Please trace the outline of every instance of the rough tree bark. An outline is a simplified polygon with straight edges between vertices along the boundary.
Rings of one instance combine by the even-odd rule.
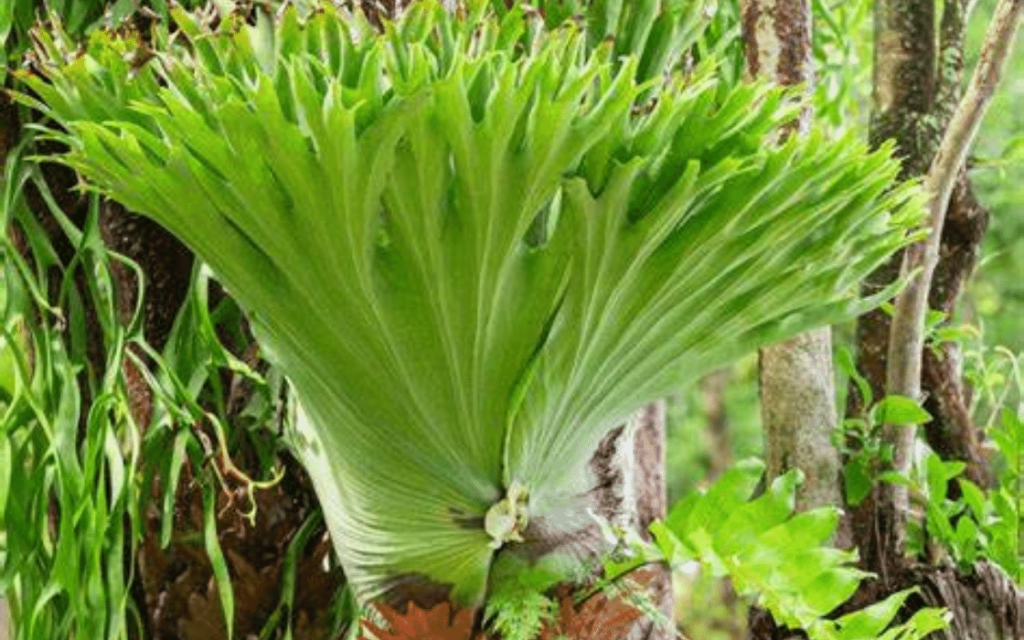
[[[765,445],[766,477],[768,481],[794,468],[801,470],[806,478],[797,491],[797,510],[842,505],[840,486],[840,457],[830,438],[837,425],[833,372],[831,327],[822,327],[760,350],[759,374],[761,391],[761,411]],[[743,34],[748,74],[770,78],[782,85],[813,85],[812,13],[809,0],[778,2],[771,0],[742,0],[741,5]],[[755,607],[750,614],[748,637],[757,640],[777,631],[768,613]],[[809,130],[812,113],[806,107],[786,135],[803,135]],[[835,536],[840,546],[848,545],[848,534],[841,529]]]
[[[925,173],[959,96],[967,0],[952,0],[944,5],[939,45],[942,55],[937,61],[934,34],[934,3],[927,0],[880,0],[875,6],[875,106],[870,137],[874,145],[896,137],[904,178]],[[1022,637],[1021,617],[1024,607],[1022,595],[988,563],[979,563],[972,576],[961,576],[948,569],[886,564],[885,537],[891,533],[890,513],[879,513],[873,496],[859,507],[850,520],[854,541],[860,546],[864,567],[882,573],[884,579],[867,583],[836,615],[860,609],[904,587],[922,586],[922,595],[907,604],[909,610],[924,606],[948,607],[953,613],[953,627],[939,638],[1002,639]],[[945,458],[967,461],[969,478],[984,486],[989,475],[967,412],[955,348],[942,344],[938,357],[926,352],[924,379],[931,396],[926,406],[935,418],[926,428],[929,444]],[[954,186],[948,225],[941,234],[940,260],[930,294],[932,307],[950,312],[977,259],[978,246],[987,222],[987,213],[976,201],[962,168]],[[889,337],[888,317],[878,310],[859,320],[857,334],[859,368],[872,384],[875,399],[884,395]],[[755,615],[749,637],[782,640],[797,636]],[[764,14],[746,4],[744,12],[745,36],[771,34],[773,24],[764,22]],[[877,271],[865,286],[871,294],[893,281],[899,272],[900,255]],[[759,49],[747,50],[751,69],[766,66]],[[850,414],[863,411],[863,400],[851,389]],[[768,54],[769,66],[783,64],[783,58]]]
[[[980,433],[975,427],[969,412],[970,396],[961,373],[962,353],[958,343],[944,343],[925,350],[922,371],[922,387],[926,391],[924,407],[935,418],[924,427],[928,443],[943,459],[967,462],[966,476],[981,487],[988,487],[993,480],[986,456],[981,451]],[[940,258],[933,274],[929,297],[929,308],[941,311],[947,319],[951,318],[959,298],[978,261],[982,241],[988,226],[989,212],[976,200],[966,167],[961,166],[958,172],[941,233]],[[939,31],[939,67],[935,108],[941,123],[948,123],[955,106],[960,99],[966,29],[971,0],[956,0],[945,3]],[[960,484],[951,481],[947,489],[952,499],[960,496]]]
[[[900,275],[909,279],[909,285],[896,298],[890,334],[887,373],[887,392],[917,399],[921,394],[921,363],[925,340],[924,329],[932,277],[940,257],[940,241],[949,199],[981,123],[982,118],[995,91],[1010,53],[1024,7],[1023,0],[1002,0],[998,5],[983,46],[979,63],[967,91],[950,119],[926,177],[925,186],[930,198],[927,223],[931,230],[929,237],[906,248]],[[891,549],[887,551],[898,558],[904,553],[903,534],[908,505],[906,486],[885,484],[879,511],[890,511],[895,517]],[[903,474],[909,473],[916,429],[913,425],[885,425],[882,436],[893,445],[893,468]]]
[[[952,0],[943,4],[939,58],[934,57],[934,3],[926,0],[882,0],[876,3],[875,76],[875,110],[871,134],[874,144],[895,136],[905,178],[928,173],[927,186],[932,193],[930,224],[934,231],[928,241],[893,259],[867,287],[881,286],[895,277],[902,261],[905,275],[922,266],[922,273],[899,298],[893,324],[877,312],[861,319],[858,326],[858,365],[879,398],[885,390],[916,398],[927,392],[926,406],[934,418],[925,431],[929,444],[944,458],[966,461],[968,477],[984,487],[990,480],[989,471],[968,413],[955,348],[942,344],[938,355],[928,353],[921,334],[927,305],[949,314],[977,259],[978,247],[987,223],[987,213],[974,198],[962,164],[986,101],[995,87],[999,59],[1007,54],[1011,24],[1021,18],[1022,0],[1008,0],[999,6],[969,94],[960,102],[964,32],[970,1]],[[943,640],[1005,640],[1024,637],[1024,593],[987,561],[978,563],[967,576],[947,567],[919,566],[904,555],[905,497],[891,485],[882,485],[852,512],[852,524],[864,568],[881,576],[865,583],[840,613],[858,609],[903,588],[920,586],[921,595],[908,601],[908,607],[933,606],[947,607],[952,614],[951,629],[933,634]],[[885,435],[896,445],[895,464],[905,470],[915,433],[912,428],[889,426]],[[852,389],[850,411],[863,411],[863,399]]]
[[[874,107],[870,133],[871,144],[876,146],[889,139],[896,140],[896,154],[903,161],[901,177],[908,178],[926,174],[961,93],[964,39],[970,1],[954,0],[944,3],[939,34],[935,30],[934,0],[882,0],[875,7]],[[923,350],[921,380],[926,409],[934,419],[924,427],[928,444],[945,460],[960,460],[967,463],[966,477],[983,487],[991,483],[990,469],[979,442],[980,436],[968,413],[968,392],[961,377],[959,348],[952,343]],[[929,291],[929,306],[951,316],[959,296],[976,263],[982,237],[987,227],[988,213],[977,201],[964,167],[959,168],[938,250],[939,259]],[[897,548],[901,528],[889,520],[892,513],[878,507],[878,492],[850,511],[850,521],[864,567],[885,575],[898,571],[900,560],[883,550]],[[891,320],[883,311],[875,310],[857,320],[857,368],[870,384],[875,399],[885,395]],[[875,292],[897,278],[903,254],[897,254],[865,283],[866,292]],[[858,390],[851,384],[847,412],[857,416],[866,409]],[[951,481],[948,490],[952,498],[959,497],[959,486]]]
[[[647,529],[653,521],[665,517],[667,503],[665,477],[665,440],[666,408],[663,400],[649,404],[637,413],[624,425],[612,430],[602,441],[588,464],[593,477],[593,511],[618,526],[636,531],[648,542],[652,539]],[[653,565],[644,569],[643,582],[653,603],[659,610],[667,623],[659,626],[650,620],[641,619],[623,640],[668,640],[675,637],[672,623],[674,615],[671,572],[667,566]],[[595,524],[580,532],[579,536],[598,538],[601,534]]]
[[[631,488],[636,501],[630,510],[634,519],[633,526],[645,540],[652,540],[648,530],[653,521],[665,518],[667,509],[665,450],[666,440],[666,406],[664,401],[656,401],[644,408],[639,415],[632,449],[625,466],[635,477]],[[647,585],[653,602],[664,617],[664,625],[657,625],[650,621],[640,621],[631,637],[646,640],[670,640],[676,636],[674,629],[674,605],[671,570],[667,566],[656,565],[647,568],[648,576]]]

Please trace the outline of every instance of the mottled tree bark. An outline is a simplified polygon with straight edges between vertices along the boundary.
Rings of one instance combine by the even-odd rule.
[[[947,608],[952,614],[950,629],[933,633],[934,640],[1018,640],[1024,637],[1024,590],[1017,589],[1010,578],[1000,569],[986,561],[978,564],[970,576],[961,576],[949,568],[931,568],[918,570],[916,583],[921,589],[921,598],[926,606]]]
[[[922,368],[922,387],[926,390],[924,407],[935,419],[925,426],[928,443],[943,459],[965,461],[967,465],[965,476],[983,488],[991,485],[992,477],[987,458],[981,451],[980,434],[973,423],[969,410],[969,390],[963,381],[961,367],[963,357],[958,343],[943,343],[924,350]],[[929,298],[930,308],[942,311],[946,318],[952,318],[957,302],[978,261],[982,240],[988,227],[989,213],[976,199],[965,167],[960,167],[941,234],[940,257],[933,276]],[[968,15],[968,0],[952,0],[945,3],[939,31],[939,68],[935,106],[940,122],[947,123],[960,97],[963,68],[963,51]],[[952,480],[948,486],[949,497],[956,498],[960,496],[960,485]]]
[[[873,90],[873,107],[869,139],[874,148],[892,138],[896,143],[896,155],[902,162],[900,177],[907,178],[924,174],[937,144],[939,122],[931,116],[935,102],[936,66],[933,0],[881,0],[875,4],[875,24]],[[899,570],[902,560],[887,555],[885,550],[893,548],[897,536],[903,536],[892,514],[878,509],[887,487],[881,486],[850,512],[850,521],[855,543],[860,551],[862,567],[879,572],[884,578]],[[869,381],[874,399],[884,397],[890,324],[889,316],[877,308],[858,319],[856,333],[858,371]],[[865,282],[865,292],[870,294],[882,289],[897,278],[903,253],[897,253]],[[852,416],[865,412],[864,400],[851,384],[847,410]]]
[[[901,160],[900,179],[924,175],[936,147],[941,124],[932,117],[936,87],[934,13],[934,0],[879,0],[875,5],[875,25],[873,87],[873,106],[869,136],[871,147],[877,147],[889,140],[895,140],[895,156]],[[869,381],[874,399],[884,396],[890,318],[879,308],[859,317],[856,332],[858,371]],[[864,285],[865,293],[872,294],[885,288],[898,277],[902,253],[898,253],[873,273]],[[849,415],[860,415],[865,409],[860,393],[851,385],[847,410]]]
[[[644,408],[637,417],[637,424],[631,456],[630,472],[634,475],[633,490],[635,500],[633,525],[644,539],[650,541],[649,527],[656,520],[665,519],[667,507],[666,482],[665,478],[666,408],[664,401],[657,401]],[[668,566],[656,565],[648,568],[647,587],[653,602],[665,618],[666,624],[659,626],[650,621],[642,620],[637,626],[632,637],[644,640],[670,640],[675,637],[674,628],[674,603],[671,571]]]
[[[761,412],[765,435],[765,455],[769,480],[795,467],[803,472],[806,481],[798,488],[797,505],[800,510],[841,503],[839,454],[830,440],[836,425],[836,419],[830,327],[822,327],[782,343],[763,348],[760,353]],[[811,36],[811,10],[809,1],[777,2],[770,0],[746,0],[742,3],[743,29],[748,70],[753,75],[762,75],[784,85],[811,84],[813,79]],[[802,133],[809,129],[811,117],[810,110],[806,108],[790,131]]]
[[[874,145],[895,137],[904,177],[925,174],[959,96],[967,0],[945,2],[939,46],[942,54],[938,59],[935,51],[934,4],[929,0],[880,0],[876,5],[875,88],[871,138]],[[983,562],[970,577],[955,572],[907,567],[901,554],[891,552],[902,544],[903,524],[896,510],[879,505],[892,501],[885,486],[856,508],[850,522],[865,568],[881,573],[881,579],[868,581],[835,615],[863,608],[905,587],[923,586],[923,598],[908,603],[910,610],[922,606],[948,606],[954,614],[953,628],[941,637],[978,639],[1021,637],[1021,593]],[[936,355],[925,349],[923,378],[929,393],[927,406],[935,419],[925,427],[930,445],[945,458],[968,461],[968,477],[984,486],[989,473],[977,445],[977,433],[970,421],[955,348],[941,344]],[[930,292],[930,305],[950,315],[962,286],[972,271],[988,215],[975,200],[962,168],[953,191],[947,225],[942,231],[938,265]],[[870,381],[875,399],[884,395],[888,363],[889,319],[879,310],[860,319],[857,332],[859,369]],[[767,615],[753,615],[749,638],[780,640],[803,636],[776,626]],[[870,294],[891,283],[898,274],[902,256],[896,256],[864,285]],[[850,413],[859,413],[865,409],[855,387],[850,393]],[[756,24],[747,12],[746,29]],[[971,581],[983,583],[977,593]]]
[[[945,223],[946,212],[956,181],[979,129],[984,114],[997,87],[1014,41],[1024,7],[1024,0],[1001,0],[997,7],[983,45],[979,62],[967,90],[949,121],[924,182],[929,198],[927,223],[931,234],[906,248],[900,276],[909,279],[908,286],[896,297],[888,353],[887,392],[913,398],[921,396],[921,364],[925,343],[925,324],[932,278],[941,254],[941,233]],[[884,486],[880,511],[891,511],[895,517],[894,536],[888,553],[897,558],[903,554],[903,523],[908,511],[908,489],[901,485]],[[883,429],[884,440],[893,446],[893,469],[902,474],[909,474],[916,429],[914,425],[886,424]]]
[[[760,373],[761,387],[761,411],[765,432],[765,457],[768,477],[773,478],[791,469],[801,469],[806,481],[797,489],[797,510],[806,510],[818,507],[841,505],[839,454],[832,442],[832,433],[835,428],[835,392],[832,374],[831,333],[828,327],[803,334],[787,342],[762,349]]]
[[[830,327],[822,327],[760,350],[759,376],[761,391],[761,411],[764,434],[767,481],[792,469],[800,469],[806,478],[797,491],[797,510],[841,505],[840,457],[830,438],[836,426],[835,391],[833,375]],[[743,0],[741,6],[748,73],[770,78],[783,85],[812,84],[814,79],[811,39],[812,17],[809,0],[786,2],[770,0]],[[751,611],[748,639],[766,638],[779,631],[765,611],[756,608]],[[805,108],[786,134],[802,135],[809,130],[811,119],[810,108]],[[839,530],[835,542],[844,546],[849,544],[847,532]],[[782,638],[798,637],[783,633]]]

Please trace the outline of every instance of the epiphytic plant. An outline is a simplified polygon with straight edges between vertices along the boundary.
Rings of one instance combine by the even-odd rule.
[[[709,59],[683,75],[657,74],[638,84],[636,57],[613,60],[611,44],[588,46],[584,32],[571,22],[548,33],[515,7],[498,20],[480,0],[451,15],[434,2],[421,2],[380,34],[355,15],[328,9],[302,20],[289,10],[277,24],[224,21],[214,29],[175,11],[176,31],[157,34],[149,63],[132,65],[133,40],[96,35],[84,52],[62,46],[60,35],[38,34],[41,77],[29,79],[41,107],[63,127],[51,134],[70,148],[62,158],[105,194],[157,220],[188,243],[246,308],[267,351],[289,377],[304,408],[292,439],[317,488],[342,565],[361,599],[369,600],[416,585],[441,586],[462,606],[481,603],[496,556],[524,553],[567,569],[603,543],[588,534],[590,497],[586,463],[600,438],[644,402],[760,344],[863,311],[880,299],[860,300],[857,283],[906,239],[920,209],[913,187],[892,187],[897,169],[885,150],[871,154],[859,143],[811,134],[776,145],[777,132],[798,110],[782,92],[754,84],[721,84]]]

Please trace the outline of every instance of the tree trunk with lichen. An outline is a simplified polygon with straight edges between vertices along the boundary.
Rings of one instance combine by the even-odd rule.
[[[666,407],[664,401],[656,401],[643,408],[621,432],[632,433],[614,455],[615,464],[609,467],[604,481],[612,480],[611,491],[619,497],[610,499],[609,504],[618,504],[618,508],[602,514],[611,521],[621,522],[624,526],[638,532],[643,539],[650,541],[649,527],[652,522],[665,517],[667,505],[665,474]],[[671,572],[668,567],[657,565],[645,568],[643,581],[652,602],[665,618],[665,625],[659,625],[650,620],[639,620],[626,638],[632,640],[668,640],[676,636],[673,631],[674,607]]]
[[[942,134],[959,99],[963,74],[963,49],[969,1],[959,0],[944,3],[938,35],[935,29],[935,6],[933,0],[886,1],[875,4],[875,32],[874,102],[870,135],[873,146],[893,138],[905,179],[926,174]],[[934,419],[924,426],[927,443],[945,460],[959,460],[967,463],[966,477],[985,488],[991,481],[987,460],[981,449],[980,434],[968,413],[968,394],[959,366],[961,359],[958,345],[947,343],[923,350],[922,386],[925,396],[924,406]],[[930,289],[929,306],[951,318],[961,291],[975,266],[988,219],[988,211],[977,202],[965,170],[961,169],[950,203],[940,245],[940,260]],[[865,565],[883,573],[898,571],[902,561],[888,551],[901,547],[902,527],[875,508],[877,493],[872,495],[851,512],[850,522]],[[861,316],[857,324],[857,368],[870,384],[875,400],[885,395],[890,318],[880,309]],[[865,286],[868,293],[879,291],[898,277],[902,252],[877,271]],[[866,408],[858,390],[851,384],[847,412],[859,416]],[[959,497],[959,486],[953,481],[949,486],[950,497]]]
[[[759,371],[762,425],[765,445],[766,482],[792,469],[800,469],[805,479],[797,492],[797,510],[842,505],[840,488],[840,455],[832,443],[832,432],[836,429],[835,389],[833,375],[831,327],[822,327],[760,350]],[[741,4],[743,34],[748,74],[768,78],[782,85],[812,85],[814,77],[811,33],[812,19],[810,1],[778,2],[771,0],[744,0]],[[749,639],[757,640],[776,630],[770,614],[755,607],[750,613]],[[812,112],[806,107],[791,126],[789,135],[803,135],[810,129]],[[841,529],[836,536],[840,544],[847,544],[848,534]]]
[[[918,0],[912,3],[882,2],[876,6],[875,100],[871,139],[877,145],[890,138],[897,140],[896,153],[903,161],[903,176],[912,177],[926,173],[961,93],[964,37],[969,3],[965,0],[944,3],[940,29],[936,39],[934,2]],[[948,343],[923,350],[922,385],[926,408],[934,419],[924,427],[928,443],[943,459],[967,462],[966,477],[983,487],[991,483],[990,471],[981,447],[981,435],[968,413],[968,391],[961,377],[959,347]],[[961,167],[942,232],[939,261],[929,292],[929,306],[951,317],[960,293],[976,264],[989,213],[977,202],[965,170]],[[875,494],[852,512],[851,520],[866,566],[896,571],[901,561],[889,550],[901,548],[901,528],[897,523],[875,522]],[[885,392],[890,319],[881,310],[862,316],[857,325],[858,369],[871,385],[875,399]],[[902,253],[877,272],[866,288],[873,292],[896,278]],[[855,416],[865,409],[858,391],[851,389],[848,411]],[[950,497],[959,497],[959,485],[950,482]]]
[[[936,53],[933,1],[886,1],[876,3],[875,98],[872,139],[875,144],[894,136],[906,178],[926,174],[930,200],[928,225],[938,234],[913,246],[880,271],[868,286],[881,286],[899,274],[916,274],[896,302],[893,320],[877,315],[860,319],[858,364],[872,386],[876,398],[887,392],[918,398],[922,393],[929,396],[925,404],[933,419],[924,430],[929,444],[943,459],[965,461],[967,477],[983,487],[990,484],[990,472],[979,445],[980,436],[969,416],[955,348],[943,344],[932,354],[922,335],[927,307],[941,311],[949,320],[961,289],[973,269],[988,214],[975,200],[962,163],[986,105],[997,83],[1001,64],[1024,5],[1018,0],[1001,3],[991,26],[979,66],[986,74],[972,79],[971,91],[961,100],[963,46],[969,1],[945,2]],[[880,484],[850,515],[863,567],[879,576],[865,583],[844,609],[856,609],[913,585],[921,588],[921,605],[947,607],[952,615],[950,630],[934,634],[940,638],[980,640],[1018,638],[1024,630],[1024,593],[998,570],[983,560],[965,574],[946,566],[924,565],[906,555],[907,489],[893,484]],[[903,474],[908,471],[915,430],[907,425],[884,425],[883,436],[893,447],[893,467]],[[851,411],[863,411],[863,398],[851,393]],[[952,482],[947,495],[958,498],[958,487]]]
[[[805,480],[797,492],[797,510],[842,504],[838,481],[840,471],[839,455],[830,439],[836,426],[835,391],[833,378],[831,328],[822,327],[760,350],[761,411],[765,443],[766,473],[769,480],[795,468],[803,472]],[[763,76],[783,85],[813,84],[810,0],[783,3],[765,0],[747,0],[742,3],[743,32],[748,72],[753,76]],[[791,127],[791,135],[801,135],[809,129],[812,115],[809,109],[805,109]]]
[[[875,4],[875,44],[874,107],[870,139],[875,146],[890,138],[896,138],[898,155],[903,159],[903,178],[926,173],[941,136],[959,99],[968,1],[945,2],[936,53],[934,24],[935,8],[931,0],[883,0]],[[860,609],[902,588],[921,586],[922,596],[914,606],[948,607],[953,615],[952,629],[939,637],[980,639],[1021,637],[1024,603],[1021,592],[985,562],[978,565],[972,579],[952,571],[910,565],[894,550],[902,548],[904,522],[890,510],[879,508],[877,492],[856,508],[840,529],[839,544],[852,542],[861,549],[862,566],[883,576],[880,580],[867,582],[838,614]],[[985,487],[990,483],[989,469],[979,447],[979,436],[967,411],[966,391],[958,369],[959,358],[956,346],[947,344],[923,350],[923,384],[928,393],[925,406],[934,418],[926,427],[927,442],[945,459],[966,461],[968,478]],[[961,168],[951,199],[949,214],[941,239],[941,257],[930,291],[929,304],[950,318],[961,290],[974,267],[987,221],[987,212],[974,197],[966,172]],[[890,319],[879,309],[861,318],[857,326],[858,368],[871,384],[875,400],[885,394]],[[764,65],[763,42],[799,33],[800,28],[783,28],[780,23],[799,3],[788,4],[782,11],[773,2],[763,9],[752,1],[744,5],[744,26],[750,68],[755,71]],[[800,636],[777,626],[765,615],[753,615],[749,638],[781,640]],[[868,293],[874,293],[896,279],[902,255],[896,255],[865,284]],[[851,385],[849,412],[857,415],[865,409],[856,388]],[[770,57],[770,64],[780,66],[795,59],[796,55]],[[748,47],[752,37],[761,39],[757,48]],[[958,485],[950,483],[951,497],[957,497]]]

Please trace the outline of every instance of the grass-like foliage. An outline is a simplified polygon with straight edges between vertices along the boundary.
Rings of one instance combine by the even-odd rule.
[[[139,67],[133,40],[96,34],[84,51],[71,51],[58,36],[38,34],[42,76],[28,79],[43,109],[64,128],[51,134],[70,148],[62,158],[105,194],[158,221],[194,248],[249,312],[264,346],[292,381],[305,410],[293,441],[316,486],[346,574],[363,600],[424,580],[449,587],[461,603],[480,603],[494,555],[521,548],[550,549],[570,559],[587,537],[573,535],[590,524],[586,463],[600,438],[639,405],[760,344],[858,313],[876,302],[859,299],[858,282],[906,239],[919,214],[917,190],[892,186],[898,169],[886,150],[872,154],[854,140],[833,141],[814,134],[777,145],[780,129],[798,110],[785,94],[756,84],[722,85],[709,59],[685,76],[658,74],[640,85],[636,58],[612,60],[612,43],[591,45],[572,22],[548,33],[514,8],[498,19],[479,1],[450,16],[436,2],[421,2],[380,35],[357,16],[326,10],[302,21],[290,10],[278,24],[223,21],[215,30],[177,10],[175,32],[156,35],[153,60]],[[512,485],[517,499],[502,499]]]
[[[90,207],[85,231],[79,230],[59,208],[37,169],[23,162],[24,143],[7,155],[0,197],[0,218],[5,229],[18,228],[35,260],[26,260],[7,233],[0,242],[3,269],[0,287],[2,334],[0,341],[0,595],[4,595],[14,626],[9,637],[15,640],[37,640],[72,637],[125,638],[134,622],[124,561],[141,522],[137,510],[141,493],[131,474],[143,450],[130,419],[129,399],[117,377],[87,367],[85,315],[92,308],[112,362],[119,362],[128,348],[125,333],[118,323],[111,268],[114,259],[104,247],[95,225],[99,207]],[[20,195],[27,185],[36,187],[74,249],[73,268],[62,269],[53,244]],[[74,286],[75,268],[94,275],[89,289]]]

